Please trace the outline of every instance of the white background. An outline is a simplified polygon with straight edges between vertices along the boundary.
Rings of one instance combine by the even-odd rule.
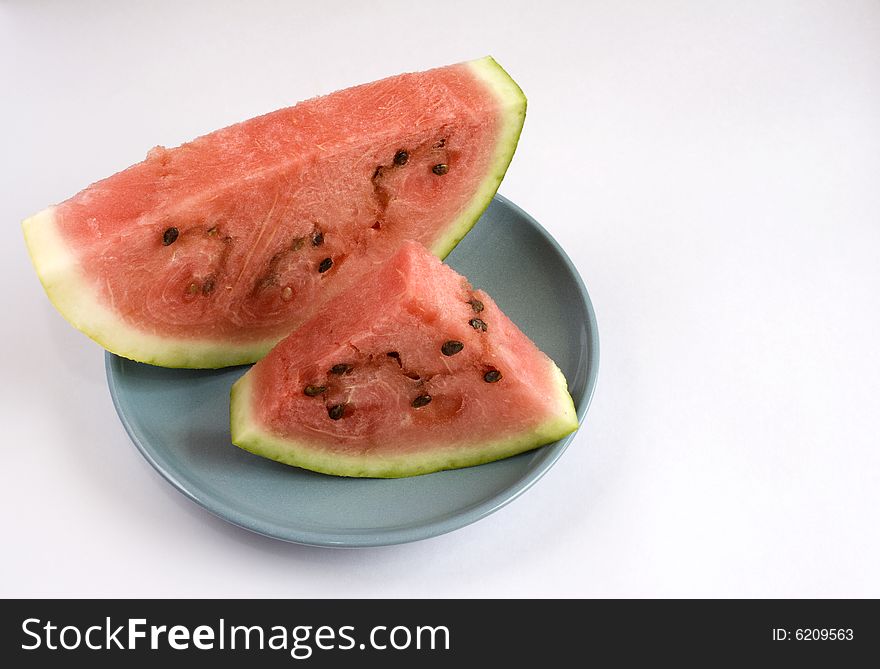
[[[237,3],[4,2],[0,7],[0,271],[2,275],[2,413],[0,594],[4,596],[880,596],[880,2],[622,2],[259,2]],[[526,495],[481,522],[436,539],[383,549],[335,551],[284,544],[225,524],[184,498],[154,472],[132,446],[117,419],[105,382],[102,350],[68,325],[50,306],[29,263],[19,225],[20,219],[141,158],[154,144],[174,145],[204,132],[320,93],[394,74],[478,57],[490,53],[509,71],[529,96],[529,113],[519,149],[500,191],[533,215],[561,242],[580,270],[598,311],[602,350],[598,390],[586,423],[558,464]]]

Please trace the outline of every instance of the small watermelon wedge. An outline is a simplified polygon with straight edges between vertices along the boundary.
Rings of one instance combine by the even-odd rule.
[[[175,149],[153,148],[144,160],[23,221],[24,233],[31,258],[49,298],[66,319],[110,351],[133,360],[169,367],[214,368],[257,361],[279,340],[396,251],[405,240],[416,240],[443,258],[470,229],[493,196],[514,153],[525,115],[526,100],[518,86],[492,58],[486,58],[423,72],[405,74],[320,97],[210,133]]]
[[[509,320],[486,293],[473,289],[466,280],[415,242],[408,242],[367,281],[335,297],[331,308],[299,327],[235,383],[231,391],[231,430],[233,443],[246,450],[280,462],[328,474],[357,477],[403,477],[480,464],[511,456],[557,440],[579,427],[564,375],[551,360]]]

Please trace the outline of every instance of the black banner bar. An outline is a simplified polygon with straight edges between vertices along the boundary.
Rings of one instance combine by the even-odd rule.
[[[90,667],[119,666],[119,662],[135,657],[164,662],[220,659],[224,655],[265,666],[353,666],[367,662],[381,662],[383,666],[450,666],[450,662],[491,659],[493,664],[560,666],[566,657],[582,661],[611,655],[618,662],[644,660],[646,651],[660,659],[711,662],[739,659],[746,661],[811,659],[837,663],[877,657],[880,609],[874,600],[625,600],[96,600],[4,600],[0,620],[4,665],[19,667],[60,665],[66,661],[87,661]]]

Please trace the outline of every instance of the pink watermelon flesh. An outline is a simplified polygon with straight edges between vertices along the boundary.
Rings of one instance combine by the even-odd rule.
[[[154,148],[142,162],[99,182],[24,222],[26,237],[36,267],[53,302],[70,321],[116,354],[159,365],[181,367],[216,367],[255,361],[292,329],[323,308],[326,302],[379,262],[388,258],[404,240],[416,240],[443,257],[470,228],[492,197],[513,154],[525,112],[525,98],[513,82],[491,58],[418,73],[405,74],[314,99],[211,133],[174,149]]]
[[[556,440],[577,428],[577,419],[565,379],[554,363],[509,320],[485,292],[473,289],[467,281],[417,243],[407,242],[369,280],[337,296],[324,312],[295,330],[235,384],[232,391],[232,438],[234,444],[262,456],[320,472],[349,476],[398,477],[479,464],[519,453]]]

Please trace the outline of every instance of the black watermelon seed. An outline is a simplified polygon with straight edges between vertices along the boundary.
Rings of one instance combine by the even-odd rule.
[[[408,162],[409,156],[408,152],[402,149],[397,151],[395,155],[393,160],[395,165],[399,166],[403,166]]]
[[[387,356],[393,358],[398,359],[401,357],[400,356],[399,352],[395,351],[391,351],[387,353]]]
[[[178,239],[179,232],[178,228],[174,227],[170,227],[164,231],[163,236],[163,245],[168,246],[173,243]]]
[[[447,174],[449,169],[447,164],[441,163],[433,166],[432,171],[435,175],[440,176]]]
[[[337,404],[328,408],[328,416],[333,420],[338,420],[343,417],[345,410],[345,404]]]
[[[475,313],[479,313],[483,311],[484,307],[483,303],[479,300],[475,299],[471,299],[469,303]]]
[[[441,347],[441,352],[446,356],[452,356],[458,353],[463,350],[464,346],[462,342],[455,340],[449,340],[444,343]]]
[[[486,332],[487,330],[487,324],[483,320],[478,318],[474,318],[469,321],[469,324],[476,330]]]
[[[205,280],[205,281],[202,287],[202,291],[204,295],[209,295],[214,290],[215,286],[215,282],[213,278],[209,278]]]
[[[422,377],[420,375],[414,372],[404,372],[404,375],[408,378],[415,381],[419,381]]]
[[[330,368],[329,372],[330,374],[339,375],[345,374],[351,371],[352,367],[351,365],[343,363],[334,365]]]
[[[493,383],[497,382],[501,380],[502,376],[501,372],[493,369],[485,373],[483,377],[485,382],[489,383]]]
[[[324,234],[320,231],[318,231],[313,234],[311,242],[313,246],[317,247],[322,245],[324,241]]]
[[[412,401],[411,406],[414,408],[420,408],[425,406],[432,401],[432,397],[428,394],[424,394],[417,397]]]
[[[322,394],[326,391],[326,387],[317,385],[307,385],[304,389],[304,394],[309,397],[315,397]]]
[[[327,257],[320,262],[318,268],[319,273],[323,273],[329,270],[333,266],[333,262],[331,258]]]

